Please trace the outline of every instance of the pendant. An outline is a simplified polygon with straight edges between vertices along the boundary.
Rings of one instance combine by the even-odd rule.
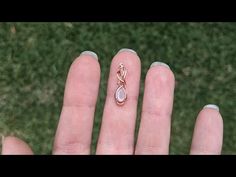
[[[127,72],[127,71],[123,64],[121,63],[120,63],[118,72],[117,73],[117,77],[118,81],[117,83],[118,87],[115,93],[115,98],[117,105],[123,105],[125,102],[127,98],[127,94],[125,88],[126,84],[125,79]]]

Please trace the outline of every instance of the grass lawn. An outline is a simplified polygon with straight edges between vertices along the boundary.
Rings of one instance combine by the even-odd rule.
[[[30,144],[36,154],[50,154],[54,136],[61,110],[64,89],[64,85],[69,67],[75,57],[85,50],[93,50],[99,55],[101,68],[101,78],[100,91],[96,110],[93,137],[93,152],[94,152],[100,126],[106,92],[106,87],[111,59],[119,49],[126,47],[136,50],[140,57],[142,64],[141,89],[139,103],[139,114],[138,119],[140,119],[141,105],[145,75],[151,63],[157,60],[169,64],[175,74],[176,82],[174,109],[172,119],[172,128],[170,154],[188,154],[194,125],[197,114],[205,104],[212,103],[219,105],[224,121],[224,135],[223,154],[236,154],[236,70],[236,23],[0,23],[0,134],[7,135],[14,135],[22,138]]]

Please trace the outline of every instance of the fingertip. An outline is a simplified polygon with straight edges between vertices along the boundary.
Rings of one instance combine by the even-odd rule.
[[[86,72],[93,73],[94,73],[95,70],[95,74],[100,74],[100,65],[98,59],[98,57],[96,53],[92,51],[83,51],[79,56],[75,58],[70,67],[70,73],[72,73],[72,76],[79,72],[80,71],[82,71],[82,73],[88,73]],[[90,72],[91,71],[93,72]]]
[[[73,61],[70,67],[68,77],[67,79],[70,80],[74,80],[74,83],[78,82],[81,79],[88,79],[93,82],[96,80],[100,79],[100,65],[98,61],[93,55],[97,55],[95,54],[90,54],[91,51],[84,51]]]
[[[84,95],[91,95],[91,89],[96,94],[99,86],[100,78],[100,67],[99,62],[92,57],[92,56],[85,54],[83,54],[76,58],[71,65],[68,73],[65,87],[64,100],[64,104],[67,105],[73,105],[84,97]],[[94,103],[97,97],[90,97],[89,96],[89,100],[82,100],[86,102],[91,102],[90,100]],[[84,92],[83,94],[79,94],[78,90],[82,90]],[[89,86],[90,90],[86,88],[88,88]]]
[[[78,57],[77,56],[71,65],[71,68],[76,67],[77,67],[82,64],[83,66],[83,67],[87,68],[88,67],[93,70],[96,69],[100,69],[100,65],[99,63],[97,54],[91,51],[86,51],[82,52]]]
[[[207,104],[209,105],[204,106],[200,112],[198,118],[200,121],[204,121],[205,123],[205,121],[210,122],[208,121],[214,122],[214,125],[216,121],[219,126],[222,125],[223,125],[223,120],[221,115],[219,111],[219,107],[215,105],[211,104]],[[209,120],[204,120],[204,119],[208,119]]]
[[[137,53],[133,50],[131,49],[126,48],[119,50],[113,60],[113,62],[115,62],[119,60],[119,61],[123,61],[123,62],[127,63],[127,64],[135,67],[136,66],[140,67],[141,66],[141,62],[139,57]]]
[[[4,138],[2,138],[2,154],[5,155],[32,155],[33,153],[30,147],[22,140],[16,137],[12,136],[8,136]]]
[[[157,82],[160,83],[169,85],[170,84],[174,86],[175,79],[174,74],[168,65],[162,62],[155,62],[151,64],[146,76],[146,82],[157,83]]]

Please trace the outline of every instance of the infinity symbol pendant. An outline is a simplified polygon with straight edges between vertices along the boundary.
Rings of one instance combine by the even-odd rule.
[[[117,105],[121,106],[122,105],[124,104],[127,98],[126,87],[126,83],[125,79],[127,72],[127,71],[123,64],[121,62],[119,65],[119,70],[117,72],[117,77],[118,81],[117,83],[118,87],[115,93],[115,98]]]

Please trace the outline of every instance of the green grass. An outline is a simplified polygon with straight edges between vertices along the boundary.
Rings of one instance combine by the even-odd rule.
[[[236,71],[236,23],[0,23],[0,133],[6,135],[14,135],[26,140],[37,154],[50,154],[54,136],[58,121],[62,104],[64,85],[69,67],[75,57],[85,50],[93,50],[99,55],[102,74],[101,78],[100,91],[96,111],[93,138],[93,153],[96,145],[103,109],[110,63],[112,58],[119,49],[126,47],[136,50],[141,58],[142,64],[141,89],[139,103],[139,115],[143,92],[145,75],[151,63],[157,60],[165,62],[171,66],[176,78],[176,83],[172,130],[170,152],[172,154],[188,154],[195,120],[200,109],[207,103],[214,103],[219,105],[224,121],[224,135],[223,154],[236,153]]]

